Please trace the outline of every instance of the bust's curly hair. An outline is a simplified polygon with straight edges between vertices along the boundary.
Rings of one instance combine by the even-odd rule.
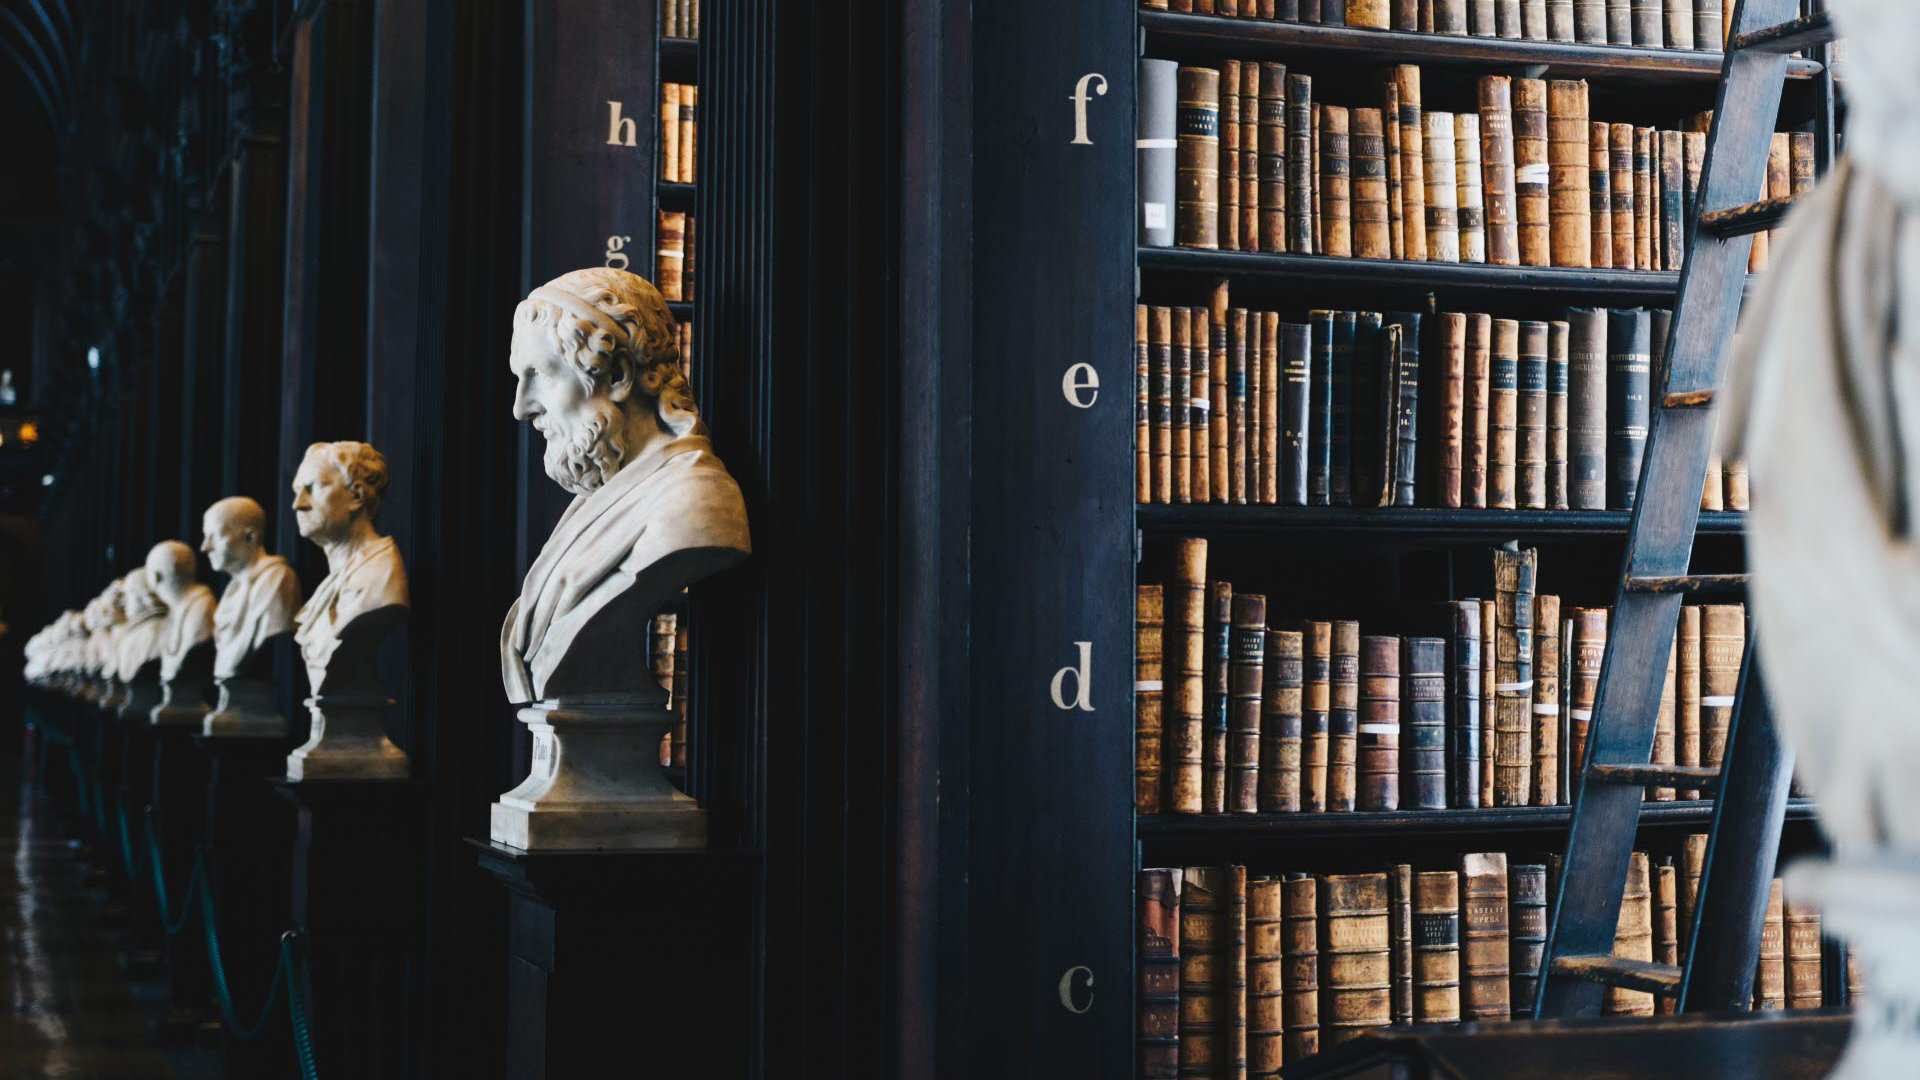
[[[362,508],[369,521],[377,521],[389,475],[388,466],[383,454],[368,444],[356,441],[314,442],[306,450],[303,460],[318,455],[336,470],[349,487],[362,498]]]
[[[520,303],[514,315],[515,326],[537,325],[550,331],[556,351],[568,356],[587,394],[626,375],[639,392],[654,400],[661,425],[678,436],[705,433],[687,379],[681,372],[674,318],[657,289],[645,279],[627,271],[604,267],[576,270],[551,280]],[[541,293],[558,290],[603,315],[605,321],[591,317],[592,311],[571,311],[566,303],[542,298]]]

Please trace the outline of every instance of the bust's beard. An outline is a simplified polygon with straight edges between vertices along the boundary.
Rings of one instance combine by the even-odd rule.
[[[580,406],[587,414],[584,420],[560,430],[558,419],[549,419],[545,432],[547,443],[544,462],[547,475],[565,490],[576,495],[590,494],[613,478],[627,458],[629,449],[624,436],[624,417],[616,403],[595,396]]]

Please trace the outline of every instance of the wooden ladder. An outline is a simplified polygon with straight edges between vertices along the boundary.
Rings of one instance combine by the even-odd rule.
[[[1798,0],[1741,0],[1733,22],[1668,344],[1666,374],[1656,393],[1620,586],[1616,600],[1535,1006],[1536,1017],[1598,1016],[1607,986],[1678,996],[1684,1010],[1747,1008],[1788,792],[1793,757],[1774,732],[1750,636],[1721,768],[1649,764],[1669,651],[1684,596],[1744,589],[1747,575],[1697,575],[1688,573],[1714,427],[1712,409],[1746,285],[1751,234],[1778,224],[1789,200],[1750,200],[1764,185],[1767,158],[1791,53],[1833,40],[1826,12],[1797,18]],[[1715,799],[1707,859],[1682,967],[1613,957],[1617,921],[1647,786],[1698,789]]]

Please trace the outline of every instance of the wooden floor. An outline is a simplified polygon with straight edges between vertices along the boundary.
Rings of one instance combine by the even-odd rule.
[[[218,1075],[210,1048],[162,1050],[153,1033],[163,991],[158,983],[131,979],[122,960],[120,918],[98,878],[92,882],[79,854],[20,783],[17,759],[0,759],[0,948],[0,995],[6,1006],[0,1017],[0,1076],[10,1080],[197,1080]]]

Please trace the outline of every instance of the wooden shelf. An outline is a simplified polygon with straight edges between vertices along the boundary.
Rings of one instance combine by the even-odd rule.
[[[1419,33],[1231,17],[1143,11],[1138,14],[1149,55],[1209,56],[1268,59],[1319,53],[1337,59],[1489,67],[1544,67],[1547,78],[1602,78],[1619,82],[1654,83],[1681,81],[1712,83],[1721,75],[1724,53],[1716,52]],[[1817,61],[1792,57],[1787,70],[1790,77],[1807,78],[1823,70]]]
[[[663,181],[656,184],[657,199],[661,206],[668,206],[691,209],[694,199],[695,185],[688,183],[667,182]]]
[[[693,317],[694,302],[688,301],[668,301],[667,305],[670,311],[678,321],[687,321]]]
[[[1143,275],[1191,275],[1372,288],[1435,289],[1551,293],[1572,297],[1671,302],[1678,292],[1678,272],[1517,266],[1221,251],[1173,247],[1141,247],[1137,249],[1138,266]]]
[[[1188,842],[1237,842],[1387,839],[1417,835],[1479,836],[1513,832],[1563,831],[1571,824],[1572,810],[1567,806],[1406,811],[1274,814],[1146,815],[1136,818],[1139,837],[1158,846]],[[1708,826],[1714,808],[1710,799],[1644,803],[1641,818],[1642,827]],[[1785,814],[1786,821],[1812,821],[1816,814],[1813,800],[1807,798],[1790,798]]]
[[[1359,534],[1464,542],[1541,538],[1625,538],[1631,519],[1631,511],[1513,510],[1245,505],[1146,505],[1136,506],[1136,526],[1154,534],[1210,535],[1302,532],[1347,537]],[[1701,512],[1698,531],[1703,535],[1740,535],[1747,515],[1737,512]]]
[[[660,37],[659,42],[659,59],[662,77],[665,81],[692,82],[696,79],[698,59],[698,39]]]

